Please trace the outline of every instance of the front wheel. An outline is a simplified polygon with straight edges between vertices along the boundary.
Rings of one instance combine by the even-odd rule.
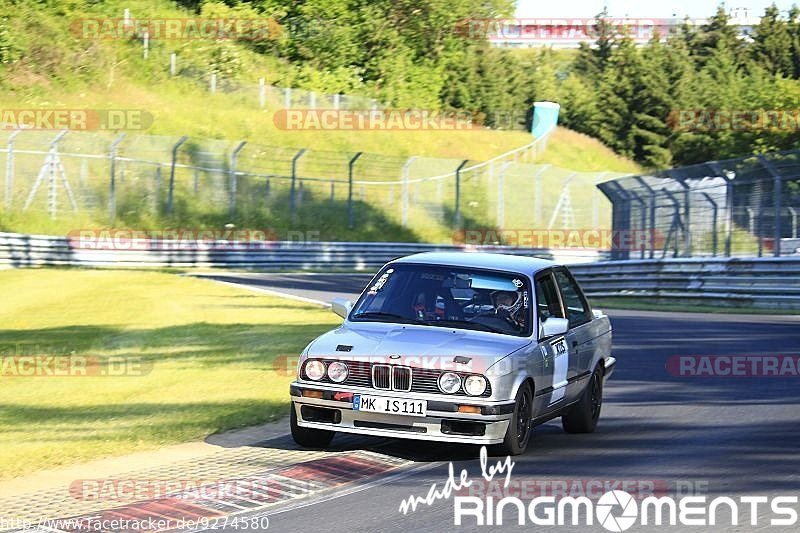
[[[533,411],[533,393],[529,385],[525,383],[520,388],[516,396],[516,400],[514,410],[503,443],[492,447],[493,455],[504,456],[519,455],[525,452],[530,438],[531,427]]]
[[[291,410],[290,417],[291,433],[292,437],[296,443],[304,447],[313,448],[324,448],[329,445],[336,432],[310,428],[300,427],[297,422],[297,416],[294,404],[289,405]]]
[[[599,365],[593,373],[587,386],[582,394],[580,399],[567,413],[562,416],[562,426],[565,432],[570,433],[591,433],[595,431],[600,415],[602,405],[603,373],[602,369]]]

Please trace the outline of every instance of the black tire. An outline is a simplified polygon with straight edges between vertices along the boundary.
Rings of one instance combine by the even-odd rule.
[[[491,450],[493,455],[498,456],[515,456],[524,453],[529,442],[532,427],[533,405],[533,392],[529,384],[525,383],[520,388],[516,396],[514,410],[503,443],[493,446]]]
[[[565,432],[573,434],[584,433],[591,433],[595,431],[600,416],[602,405],[603,379],[603,373],[602,369],[599,365],[593,373],[579,401],[574,405],[570,409],[567,413],[562,416],[562,426]]]
[[[297,417],[294,402],[290,406],[291,411],[290,415],[291,435],[295,442],[301,446],[311,448],[324,448],[329,445],[336,432],[331,431],[300,427],[297,422]]]

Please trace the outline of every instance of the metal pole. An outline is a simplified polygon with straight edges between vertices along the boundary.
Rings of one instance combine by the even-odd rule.
[[[733,180],[722,168],[717,162],[709,162],[709,167],[715,172],[717,176],[723,178],[726,183],[726,199],[725,240],[725,257],[731,257],[732,239],[733,215]]]
[[[306,151],[306,149],[301,149],[295,155],[292,160],[291,167],[291,175],[290,198],[289,209],[290,215],[290,219],[294,220],[295,208],[296,175],[297,165],[298,161]]]
[[[259,107],[264,109],[266,102],[266,89],[265,78],[261,77],[259,80]]]
[[[229,180],[230,180],[229,191],[229,216],[233,216],[235,212],[237,185],[237,167],[238,155],[247,143],[246,141],[240,141],[238,145],[234,149],[231,154],[229,168],[230,175]]]
[[[641,176],[636,176],[635,180],[645,187],[650,195],[649,210],[649,227],[650,235],[647,237],[650,243],[649,258],[653,260],[655,251],[655,240],[656,232],[655,234],[656,205],[656,191],[646,183]]]
[[[171,53],[170,56],[170,76],[173,77],[176,75],[177,69],[177,57],[176,53]]]
[[[718,245],[717,228],[718,204],[714,201],[710,195],[706,193],[701,193],[712,206],[712,242],[713,256],[716,257],[717,255],[717,247]]]
[[[58,144],[63,137],[68,133],[68,130],[63,130],[52,140],[50,147],[50,152],[48,156],[48,168],[50,185],[49,194],[49,200],[50,214],[51,218],[55,218],[57,211],[57,186],[56,175],[57,171],[56,160],[58,148]]]
[[[539,224],[542,219],[542,174],[547,170],[550,165],[545,163],[537,173],[534,179],[535,183],[534,200],[534,225]]]
[[[15,130],[9,137],[7,141],[7,155],[6,164],[5,187],[5,208],[10,210],[12,203],[13,176],[14,174],[14,156],[13,151],[14,139],[22,130]]]
[[[782,223],[780,213],[782,209],[782,176],[768,160],[762,155],[758,156],[760,162],[767,170],[773,178],[774,226],[774,230],[773,234],[774,244],[773,249],[775,257],[780,257],[781,251]]]
[[[110,161],[110,181],[109,212],[110,220],[112,224],[115,222],[116,214],[116,163],[117,147],[125,137],[126,133],[121,133],[112,143],[110,147],[109,157]]]
[[[172,148],[172,155],[170,171],[170,176],[167,206],[167,214],[171,215],[173,207],[174,187],[177,154],[179,147],[188,140],[188,136],[182,136]],[[157,195],[160,195],[160,191],[157,191]]]
[[[468,160],[464,160],[458,167],[455,172],[455,202],[454,221],[455,229],[460,229],[461,224],[460,201],[460,193],[461,171],[466,165],[468,162]]]
[[[498,229],[503,229],[505,224],[504,223],[504,179],[506,170],[511,164],[511,162],[506,162],[501,167],[498,175],[497,192],[498,197],[497,202],[497,223]]]
[[[354,165],[364,152],[359,152],[348,162],[348,228],[352,229],[354,226],[353,197],[353,177]]]
[[[409,170],[410,166],[417,158],[417,156],[411,156],[404,165],[402,169],[402,180],[401,203],[401,222],[404,227],[406,227],[408,222],[409,198],[409,186],[408,182],[409,178]]]
[[[787,207],[791,215],[792,219],[792,238],[795,239],[797,238],[797,222],[798,218],[797,211],[794,207]]]

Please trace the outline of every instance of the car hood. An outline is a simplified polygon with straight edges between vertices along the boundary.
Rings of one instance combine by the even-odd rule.
[[[321,336],[309,345],[305,355],[311,357],[398,364],[419,368],[429,368],[443,370],[459,370],[469,372],[483,372],[496,362],[530,343],[530,339],[477,331],[430,326],[404,325],[375,322],[347,322],[340,327]],[[455,361],[457,356],[462,362]]]

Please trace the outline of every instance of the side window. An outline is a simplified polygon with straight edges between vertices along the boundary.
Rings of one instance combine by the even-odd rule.
[[[549,273],[538,276],[535,281],[535,290],[536,294],[537,310],[540,323],[550,317],[565,318],[562,310],[557,287],[551,274]]]
[[[566,271],[560,269],[555,271],[555,276],[561,291],[569,322],[571,328],[591,321],[591,311],[585,297],[575,281]]]

